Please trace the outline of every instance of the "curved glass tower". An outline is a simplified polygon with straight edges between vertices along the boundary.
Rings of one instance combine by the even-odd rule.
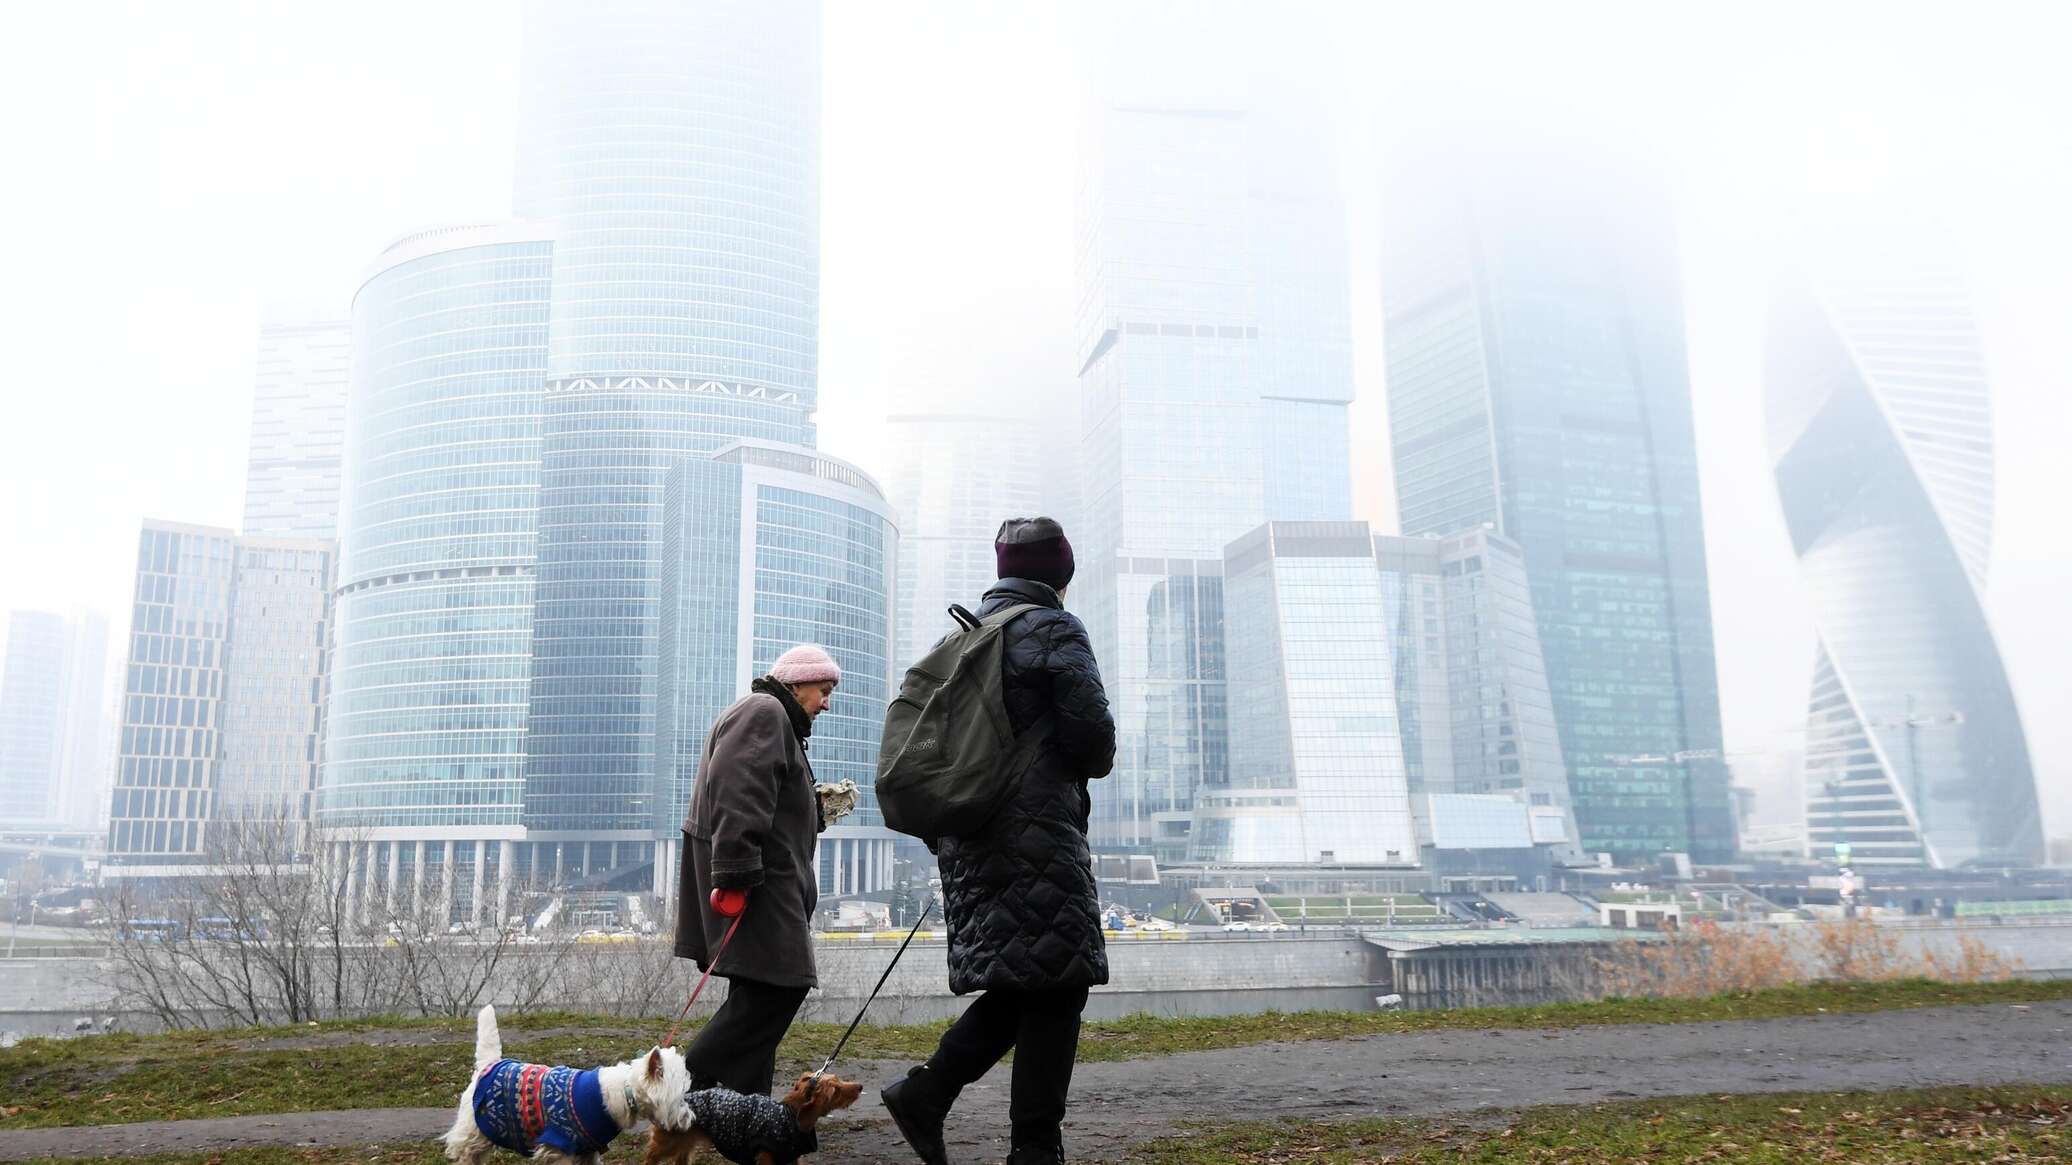
[[[683,461],[667,476],[663,525],[656,779],[659,786],[654,834],[662,844],[655,871],[657,896],[674,894],[680,832],[712,722],[789,648],[802,642],[823,645],[841,666],[844,676],[831,704],[814,722],[808,757],[819,782],[856,781],[860,791],[856,811],[820,837],[818,871],[822,893],[839,896],[883,888],[891,879],[894,835],[885,829],[872,792],[893,649],[891,586],[900,539],[891,508],[875,480],[848,463],[796,446],[742,441],[708,458]]]
[[[1772,302],[1766,368],[1768,419],[1779,495],[1813,608],[1820,644],[1809,709],[1806,771],[1809,840],[1817,855],[1846,856],[1850,864],[1955,867],[1978,861],[2040,861],[2044,846],[2034,779],[2016,705],[1980,598],[1990,556],[1993,474],[1990,399],[1978,328],[1956,277],[1933,264],[1908,264],[1882,253],[1782,280]]]
[[[354,301],[354,342],[330,719],[318,821],[381,839],[380,861],[390,861],[391,844],[516,839],[522,798],[530,666],[539,445],[552,243],[537,227],[499,226],[433,230],[406,238],[386,250]]]
[[[673,464],[746,438],[810,446],[817,377],[818,250],[819,6],[810,0],[644,0],[606,5],[544,0],[528,8],[516,205],[520,214],[554,224],[556,235],[540,473],[538,579],[523,820],[531,839],[564,846],[557,859],[565,873],[596,874],[640,864],[650,855],[656,809],[653,774],[663,478]]]

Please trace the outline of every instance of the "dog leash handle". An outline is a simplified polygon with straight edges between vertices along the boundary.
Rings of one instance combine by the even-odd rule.
[[[745,907],[740,914],[735,915],[711,959],[707,962],[706,969],[674,1021],[660,1047],[673,1047],[673,1041],[682,1022],[708,982],[719,960],[745,917]]]
[[[927,904],[883,973],[867,999],[819,1070],[814,1073],[815,1080],[826,1073],[860,1023],[866,1011],[888,980],[891,973],[932,910],[934,903],[932,898]]]

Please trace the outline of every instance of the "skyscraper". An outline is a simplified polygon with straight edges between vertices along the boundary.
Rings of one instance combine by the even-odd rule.
[[[9,618],[4,674],[0,676],[0,822],[43,824],[57,817],[57,789],[64,751],[62,734],[67,633],[64,617],[48,612],[14,611]]]
[[[59,820],[76,828],[97,831],[104,825],[108,804],[107,792],[113,760],[111,718],[114,702],[108,667],[108,619],[97,611],[75,610],[68,620],[68,636],[58,735],[60,752],[55,811]]]
[[[120,743],[108,824],[108,876],[145,879],[193,875],[210,868],[213,828],[225,821],[306,822],[322,732],[324,666],[333,564],[328,540],[240,538],[228,530],[153,520],[145,522],[140,535],[124,690]]]
[[[890,884],[895,836],[883,826],[873,789],[892,653],[891,582],[900,539],[891,508],[874,480],[850,464],[801,447],[767,442],[739,442],[706,459],[685,460],[671,471],[665,488],[654,835],[660,843],[653,891],[662,898],[674,896],[681,835],[710,724],[788,649],[798,643],[817,643],[832,653],[844,674],[830,705],[813,723],[810,759],[818,781],[855,780],[860,790],[854,814],[820,834],[818,872],[822,892],[834,896],[879,889]]]
[[[1392,167],[1382,233],[1390,424],[1402,532],[1446,534],[1486,525],[1521,547],[1584,849],[1642,861],[1673,850],[1707,862],[1728,859],[1736,849],[1721,746],[1717,686],[1672,214],[1665,194],[1650,177],[1585,146],[1473,129],[1404,153]]]
[[[530,876],[532,853],[519,843],[530,688],[540,446],[553,242],[539,227],[517,224],[432,230],[405,237],[383,252],[354,300],[355,364],[335,617],[337,631],[318,822],[355,839],[354,865],[378,878],[438,862]]]
[[[648,0],[607,6],[548,0],[528,8],[516,208],[550,225],[556,234],[541,447],[537,582],[523,820],[530,837],[585,847],[560,859],[565,870],[590,873],[636,865],[652,856],[659,561],[664,478],[674,463],[746,439],[811,446],[817,390],[820,29],[818,4],[804,0]]]
[[[349,380],[350,324],[344,320],[267,324],[260,332],[242,533],[254,536],[329,539],[337,536],[342,452]]]
[[[1432,839],[1429,796],[1506,796],[1525,806],[1532,844],[1551,847],[1553,856],[1569,862],[1581,859],[1571,795],[1521,548],[1491,530],[1478,528],[1445,538],[1374,538],[1394,668],[1395,694],[1414,807],[1420,815],[1421,838]]]
[[[1229,673],[1229,760],[1226,778],[1206,780],[1196,793],[1193,856],[1218,863],[1279,864],[1415,865],[1419,856],[1392,676],[1391,649],[1373,540],[1363,522],[1271,522],[1229,545],[1224,575]]]
[[[2045,854],[2037,794],[2022,725],[1981,598],[1990,559],[1994,478],[1990,391],[1978,327],[1960,281],[1948,266],[1920,256],[1921,241],[1895,230],[1855,246],[1841,241],[1780,282],[1772,302],[1765,380],[1777,487],[1811,604],[1820,642],[1809,707],[1805,767],[1808,841],[1817,857],[1845,856],[1850,864],[1954,867],[1974,862],[2039,862]]]
[[[221,708],[234,589],[236,536],[229,530],[153,520],[145,522],[140,535],[128,648],[118,765],[113,786],[105,872],[111,877],[169,877],[196,872],[207,860],[207,830],[223,754]]]
[[[1032,420],[998,415],[912,413],[891,416],[885,490],[899,518],[900,540],[896,593],[898,638],[892,666],[894,681],[954,626],[946,612],[951,602],[975,607],[980,596],[996,577],[993,539],[1003,519],[1046,512],[1043,446]]]
[[[320,539],[242,537],[237,541],[221,715],[222,747],[214,798],[215,816],[249,821],[306,823],[311,819],[323,738],[335,556],[332,542]]]
[[[1342,520],[1351,516],[1346,409],[1352,395],[1342,205],[1317,127],[1255,100],[1125,94],[1110,76],[1089,117],[1078,255],[1082,518],[1072,537],[1080,562],[1070,601],[1086,622],[1109,689],[1119,731],[1116,771],[1096,787],[1092,840],[1100,848],[1184,856],[1196,788],[1224,775],[1223,550],[1227,543],[1269,520]]]

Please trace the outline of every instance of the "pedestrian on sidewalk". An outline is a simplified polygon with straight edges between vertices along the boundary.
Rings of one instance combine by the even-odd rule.
[[[1039,605],[1004,625],[1004,691],[1011,728],[1019,737],[1049,719],[1049,732],[1011,800],[973,836],[942,838],[937,848],[949,934],[949,986],[958,995],[979,991],[928,1060],[882,1090],[882,1100],[911,1147],[927,1165],[947,1165],[943,1126],[958,1094],[1013,1050],[1010,1165],[1053,1165],[1064,1160],[1062,1126],[1088,989],[1109,981],[1088,833],[1089,781],[1111,772],[1116,732],[1087,632],[1062,603],[1075,569],[1072,548],[1058,522],[1037,518],[1009,520],[1000,527],[995,546],[999,580],[983,596],[980,618],[1022,602]]]
[[[774,1081],[777,1048],[817,978],[810,928],[818,894],[813,864],[821,822],[815,779],[805,752],[814,719],[826,710],[842,675],[836,661],[819,646],[801,645],[782,653],[766,676],[753,680],[751,692],[720,713],[707,737],[684,830],[674,955],[694,960],[701,971],[711,966],[729,926],[740,925],[713,974],[730,984],[725,1002],[683,1051],[695,1091],[722,1085],[737,1092],[767,1096]]]

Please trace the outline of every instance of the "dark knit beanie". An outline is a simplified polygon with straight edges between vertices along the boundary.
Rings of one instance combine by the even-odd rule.
[[[1062,590],[1070,583],[1076,569],[1072,547],[1060,525],[1046,516],[1028,519],[1016,518],[1003,522],[995,539],[996,564],[999,578],[1023,578],[1043,583],[1057,590]]]

